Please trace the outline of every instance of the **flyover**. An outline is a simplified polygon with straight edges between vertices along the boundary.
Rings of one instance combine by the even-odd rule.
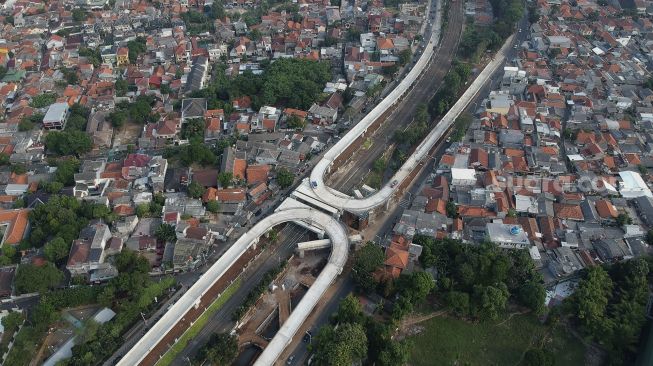
[[[419,70],[414,69],[399,86],[327,152],[321,160],[317,163],[310,176],[311,188],[315,196],[321,200],[338,209],[356,213],[368,212],[388,202],[397,191],[401,184],[427,157],[429,152],[453,124],[458,116],[481,89],[486,82],[503,63],[505,59],[505,55],[512,45],[512,36],[505,43],[494,59],[486,66],[463,94],[424,139],[412,154],[394,175],[387,184],[374,194],[362,199],[354,198],[325,185],[325,177],[340,154],[358,139],[366,134],[367,129],[390,108],[395,104],[399,102],[398,98],[406,92],[418,76]],[[431,58],[426,51],[418,63],[423,62],[425,57]],[[434,51],[430,46],[430,54]]]
[[[200,300],[209,290],[248,249],[257,243],[259,238],[276,225],[291,221],[303,221],[324,231],[332,242],[332,251],[327,264],[299,304],[254,364],[260,366],[271,365],[276,361],[327,289],[342,271],[348,256],[349,242],[346,228],[334,217],[317,209],[305,208],[287,208],[264,218],[236,241],[228,251],[217,261],[207,271],[136,344],[120,361],[117,365],[130,366],[141,364],[146,357],[190,310],[199,306]],[[403,98],[431,61],[439,36],[439,30],[435,30],[424,52],[413,68],[401,83],[366,116],[333,146],[316,165],[310,176],[312,193],[322,201],[335,208],[352,212],[366,212],[383,205],[391,199],[403,182],[424,160],[435,145],[452,125],[458,116],[491,76],[503,63],[506,51],[510,48],[512,36],[504,45],[493,60],[486,66],[454,105],[432,130],[387,184],[374,194],[362,199],[356,199],[324,185],[324,178],[340,155],[360,138],[366,136],[367,130]],[[440,6],[438,2],[438,17]]]
[[[200,300],[209,290],[246,251],[258,242],[259,238],[275,226],[286,222],[301,220],[305,221],[324,230],[332,242],[332,250],[327,264],[303,298],[266,349],[271,351],[263,353],[259,359],[276,359],[313,309],[324,293],[342,271],[348,256],[349,243],[347,230],[338,220],[318,210],[307,208],[294,208],[276,212],[266,217],[239,238],[207,271],[151,328],[117,364],[123,366],[132,366],[141,364],[145,358],[163,339],[184,316],[192,309],[199,306]],[[256,363],[260,365],[267,365],[273,363]]]

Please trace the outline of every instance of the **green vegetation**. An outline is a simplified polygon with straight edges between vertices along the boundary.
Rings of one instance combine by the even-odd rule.
[[[467,245],[457,240],[448,239],[438,240],[418,234],[412,241],[423,246],[420,262],[425,268],[436,267],[440,276],[438,291],[445,299],[448,306],[456,314],[463,317],[472,317],[484,320],[497,320],[505,311],[509,296],[539,314],[544,310],[545,291],[542,285],[542,279],[527,251],[521,250],[504,251],[491,243],[483,243],[477,246]]]
[[[185,332],[179,339],[160,359],[156,364],[158,366],[164,366],[171,365],[176,357],[186,346],[190,340],[194,339],[204,327],[213,314],[215,314],[233,295],[240,287],[241,284],[240,279],[237,280],[224,290],[220,295],[191,326]]]
[[[202,13],[195,11],[191,10],[180,15],[185,24],[186,28],[190,35],[197,35],[201,33],[208,32],[214,33],[215,28],[213,23],[208,16]]]
[[[293,115],[288,119],[287,124],[288,128],[299,130],[303,130],[306,124],[305,120],[298,117],[298,116]]]
[[[352,277],[358,288],[360,290],[367,293],[374,291],[377,285],[373,276],[373,272],[382,265],[385,259],[385,255],[381,247],[372,242],[368,241],[362,248],[355,253],[354,258],[354,264],[352,268]]]
[[[155,233],[155,237],[160,241],[165,242],[174,242],[177,238],[175,229],[172,225],[168,224],[162,224],[156,229]]]
[[[460,62],[456,62],[445,78],[443,83],[433,98],[431,99],[429,108],[432,113],[439,116],[444,115],[457,100],[458,96],[471,73],[471,68],[469,64]]]
[[[152,281],[148,273],[150,269],[149,264],[146,259],[129,250],[124,250],[115,257],[115,264],[119,271],[119,275],[102,288],[96,300],[117,310],[117,316],[110,321],[100,326],[97,332],[97,336],[84,343],[77,345],[73,348],[73,356],[69,361],[68,365],[89,364],[95,364],[110,355],[122,342],[122,334],[141,318],[140,312],[146,313],[152,310],[155,297],[160,298],[171,287],[176,283],[173,277],[166,277],[156,282]]]
[[[410,364],[417,366],[433,365],[432,360],[436,360],[443,365],[521,365],[522,356],[527,361],[525,354],[529,350],[547,349],[554,354],[556,366],[573,366],[585,364],[584,359],[585,350],[581,342],[561,327],[550,327],[543,325],[532,315],[516,315],[504,321],[469,322],[449,317],[435,317],[421,324],[424,328],[423,332],[409,339],[414,343],[410,357]]]
[[[392,339],[392,331],[395,327],[390,323],[385,322],[376,317],[368,316],[363,313],[360,301],[351,294],[341,301],[338,311],[333,317],[333,323],[338,325],[337,331],[334,325],[329,324],[322,327],[314,338],[313,343],[309,346],[311,351],[315,354],[314,362],[318,365],[350,365],[359,361],[366,358],[365,364],[383,366],[405,365],[409,355],[411,343],[404,341],[397,341]]]
[[[90,113],[90,109],[83,106],[76,102],[70,109],[70,113],[68,118],[66,124],[65,130],[76,130],[84,132],[86,130],[86,126]]]
[[[83,21],[87,19],[88,15],[84,9],[80,8],[76,8],[72,10],[72,16],[74,21],[79,22]]]
[[[133,64],[136,63],[138,57],[143,54],[147,51],[146,43],[146,39],[143,37],[136,37],[136,39],[132,40],[127,43],[129,61]]]
[[[53,289],[60,284],[63,278],[63,273],[56,268],[53,264],[49,263],[42,266],[38,266],[30,264],[24,264],[19,266],[16,274],[15,283],[15,287],[18,294],[32,293],[35,292],[44,293],[49,289]]]
[[[473,116],[468,112],[464,112],[458,116],[454,123],[453,131],[451,137],[452,141],[458,141],[458,142],[462,141],[470,125],[473,120]]]
[[[67,196],[54,195],[44,204],[39,205],[30,212],[29,217],[32,231],[27,243],[32,246],[38,248],[53,239],[60,238],[66,243],[70,243],[77,238],[81,229],[88,225],[89,220],[98,219],[103,219],[109,222],[114,219],[113,214],[109,208],[101,204],[95,204],[84,201],[79,201],[73,197]]]
[[[653,261],[649,257],[649,262],[643,259],[635,259],[614,264],[606,268],[597,266],[588,268],[575,293],[567,301],[567,311],[574,323],[578,325],[583,333],[602,345],[608,352],[608,364],[629,364],[634,361],[640,334],[644,325],[649,291],[649,285],[651,281],[649,264]]]
[[[330,80],[331,76],[329,63],[323,62],[318,62],[302,59],[280,59],[264,66],[264,71],[262,75],[255,75],[250,72],[246,72],[229,80],[219,68],[225,69],[226,65],[218,65],[217,77],[207,88],[191,93],[190,97],[206,97],[209,109],[223,108],[228,115],[232,108],[230,101],[241,96],[248,96],[252,98],[252,108],[257,109],[262,105],[279,105],[306,110],[320,97],[324,83]]]
[[[189,184],[187,192],[190,197],[195,198],[199,198],[204,194],[205,190],[203,186],[198,183],[194,181],[193,181]]]
[[[40,113],[36,113],[31,116],[22,118],[18,126],[19,131],[29,131],[33,129],[38,125],[41,125],[43,120],[44,114]]]
[[[416,144],[428,134],[429,130],[429,120],[430,118],[426,104],[422,103],[418,105],[416,110],[413,123],[409,127],[402,131],[396,131],[394,135],[394,140],[399,144],[407,148],[414,146]]]
[[[162,212],[163,207],[165,203],[165,197],[161,194],[155,194],[151,203],[144,203],[137,206],[136,213],[139,218],[148,217],[160,217]]]
[[[279,266],[268,271],[259,282],[257,286],[251,289],[244,301],[232,314],[232,319],[237,322],[258,299],[265,291],[268,285],[276,278],[279,273],[281,273],[287,264],[285,261],[279,265]]]
[[[220,208],[219,204],[216,200],[212,200],[206,203],[206,210],[212,213],[218,213]]]
[[[76,287],[43,292],[38,305],[34,308],[28,321],[18,334],[14,346],[10,352],[6,362],[11,365],[27,365],[36,354],[38,348],[51,324],[59,319],[59,313],[61,309],[97,303],[111,307],[117,312],[117,316],[112,320],[102,325],[96,325],[80,333],[85,342],[74,347],[72,358],[63,362],[62,365],[95,365],[112,353],[123,341],[121,335],[140,318],[140,313],[150,311],[155,297],[161,297],[176,281],[172,278],[164,278],[160,281],[154,283],[148,275],[149,267],[147,260],[128,250],[124,250],[114,258],[114,262],[120,273],[105,286],[92,286],[80,285]]]
[[[50,131],[45,137],[45,146],[49,153],[59,156],[75,155],[76,156],[89,152],[93,148],[93,143],[90,137],[84,132],[76,130],[66,130],[62,131]]]
[[[102,60],[100,51],[98,48],[92,49],[94,48],[80,47],[79,51],[78,51],[80,56],[85,57],[87,58],[88,62],[90,62],[94,67],[98,67],[102,64]]]
[[[164,152],[164,157],[171,160],[178,160],[182,165],[187,167],[196,164],[203,166],[207,166],[216,164],[217,158],[216,154],[206,145],[199,141],[191,140],[191,143],[176,147],[169,147]]]
[[[281,168],[277,170],[277,182],[282,189],[284,189],[289,187],[293,184],[295,176],[288,169],[284,168]]]
[[[133,103],[129,103],[124,101],[117,104],[115,110],[108,115],[108,118],[114,127],[120,128],[127,122],[139,124],[145,124],[149,122],[157,122],[161,116],[157,113],[152,113],[152,106],[154,105],[155,101],[154,97],[146,95],[139,95]]]
[[[220,172],[218,175],[218,182],[220,186],[220,187],[225,188],[229,187],[232,183],[234,178],[232,172]]]
[[[33,97],[30,103],[30,106],[34,108],[43,108],[48,106],[52,104],[56,101],[57,97],[57,93],[43,93]]]
[[[355,323],[345,323],[339,325],[337,331],[333,326],[329,325],[321,327],[315,338],[315,342],[312,346],[312,349],[315,353],[315,365],[348,366],[364,358],[367,353],[367,338],[365,330],[361,324]]]
[[[187,121],[182,125],[181,134],[182,139],[192,140],[196,139],[203,143],[205,128],[205,123],[204,119],[200,118],[195,118]]]
[[[196,359],[200,364],[206,361],[214,365],[228,365],[232,363],[238,354],[238,340],[237,336],[224,333],[213,333],[208,341],[198,352]]]

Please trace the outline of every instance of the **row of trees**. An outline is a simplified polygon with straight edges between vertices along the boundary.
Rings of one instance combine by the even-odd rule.
[[[474,246],[464,244],[458,240],[448,239],[439,240],[425,236],[417,235],[412,241],[423,246],[420,262],[426,268],[434,267],[438,269],[439,281],[438,291],[446,300],[447,304],[455,314],[464,317],[495,320],[503,313],[510,298],[540,314],[544,311],[545,290],[543,286],[541,274],[536,271],[534,264],[527,251],[506,251],[489,242]]]
[[[434,114],[440,116],[447,112],[452,105],[457,101],[458,96],[471,73],[471,68],[469,64],[461,62],[455,62],[452,68],[444,79],[443,83],[435,95],[430,102],[429,110]]]

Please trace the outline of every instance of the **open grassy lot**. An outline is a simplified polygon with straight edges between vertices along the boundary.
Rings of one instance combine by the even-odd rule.
[[[409,364],[416,366],[451,365],[498,365],[502,366],[519,365],[525,352],[530,348],[542,346],[554,353],[557,366],[568,366],[584,365],[585,348],[581,342],[568,333],[561,327],[553,329],[541,324],[531,315],[520,315],[504,321],[474,323],[447,317],[436,317],[419,324],[425,328],[421,333],[410,338],[414,344]]]

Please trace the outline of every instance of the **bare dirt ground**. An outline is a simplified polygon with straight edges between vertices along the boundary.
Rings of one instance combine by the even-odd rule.
[[[141,133],[143,126],[141,125],[131,123],[127,123],[121,128],[115,130],[114,134],[112,148],[132,144],[136,144]]]

